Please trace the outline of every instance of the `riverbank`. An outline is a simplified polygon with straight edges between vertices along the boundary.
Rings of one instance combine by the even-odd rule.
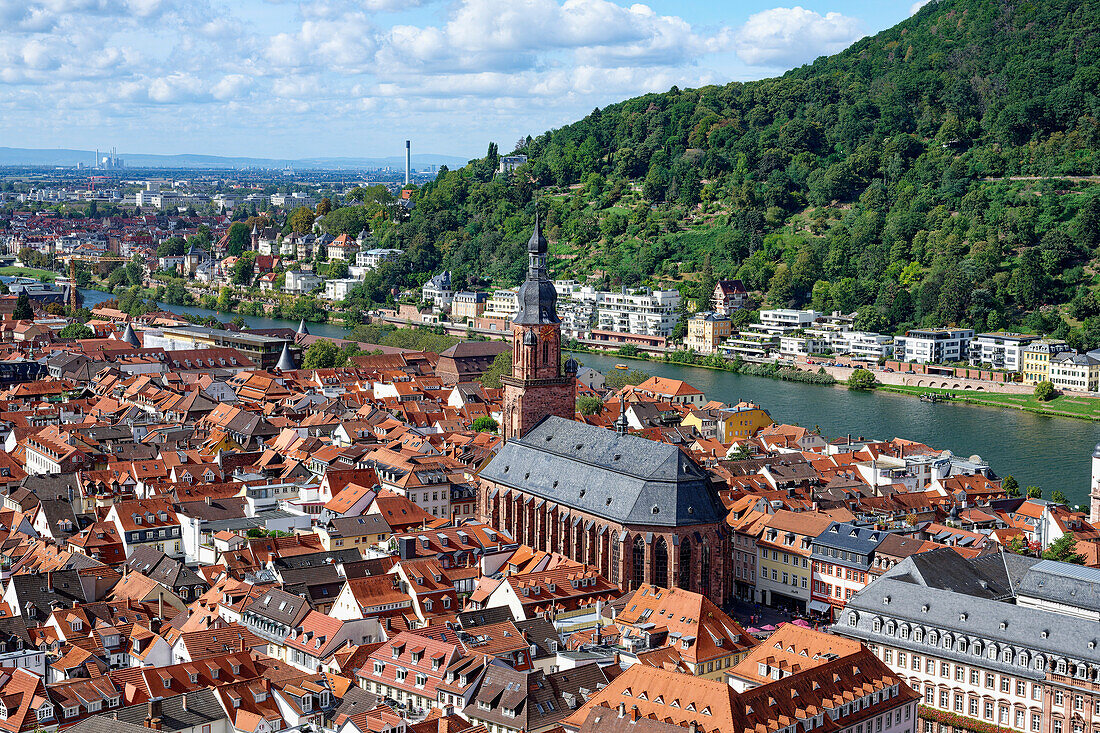
[[[1016,409],[1040,415],[1095,421],[1100,421],[1100,400],[1084,396],[1061,395],[1048,402],[1041,402],[1034,395],[966,392],[910,386],[884,385],[876,387],[880,391],[919,397],[923,394],[934,394],[943,396],[944,401],[959,404]]]
[[[55,272],[33,268],[13,266],[0,267],[0,275],[12,277],[24,277],[33,278],[45,282],[53,282],[59,275]]]
[[[1100,399],[1085,396],[1061,395],[1048,402],[1041,402],[1033,394],[1018,394],[953,390],[901,385],[879,385],[874,390],[918,398],[923,394],[936,394],[944,397],[943,401],[955,404],[1018,410],[1046,416],[1100,422]],[[782,369],[772,371],[757,368],[765,365],[749,364],[750,369],[740,371],[705,363],[686,363],[658,358],[642,353],[627,355],[611,351],[601,352],[585,349],[572,349],[581,353],[592,353],[624,359],[630,359],[652,363],[672,365],[774,379],[821,386],[832,386],[848,389],[844,380],[836,380],[831,383],[808,379],[791,379],[788,372]],[[819,376],[817,372],[807,371],[797,371],[803,374]]]

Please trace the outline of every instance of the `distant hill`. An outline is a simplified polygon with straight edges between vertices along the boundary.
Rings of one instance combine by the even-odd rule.
[[[405,249],[404,284],[419,282],[431,268],[447,267],[462,288],[468,282],[516,283],[524,274],[526,241],[538,198],[553,247],[555,275],[594,279],[604,287],[672,284],[689,297],[706,298],[717,277],[741,277],[768,304],[860,311],[859,328],[895,333],[916,325],[964,324],[982,330],[1016,328],[1058,334],[1078,346],[1100,347],[1100,187],[1094,178],[1100,170],[1100,0],[933,0],[912,17],[841,52],[772,79],[645,95],[597,110],[576,123],[527,139],[528,164],[508,178],[494,174],[497,151],[440,177],[421,191],[410,221],[386,245]]]
[[[279,159],[186,154],[172,155],[163,155],[119,152],[118,156],[123,159],[125,166],[131,168],[151,167],[156,168],[217,168],[236,169],[249,167],[280,168],[287,166],[304,169],[361,169],[389,167],[399,169],[404,168],[404,156],[396,156],[377,158],[345,158],[339,157],[325,158]],[[80,163],[91,165],[95,157],[95,151],[67,149],[33,149],[0,147],[0,166],[74,166]],[[463,166],[468,162],[466,158],[435,154],[412,154],[412,166],[418,170],[432,165]],[[103,156],[107,151],[100,151]]]

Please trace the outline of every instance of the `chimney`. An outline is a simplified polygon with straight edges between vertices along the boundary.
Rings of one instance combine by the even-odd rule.
[[[625,702],[620,702],[618,709],[618,717],[621,718],[625,717],[626,713],[626,709]]]
[[[187,710],[187,695],[185,692],[181,697],[181,709],[185,711]]]
[[[405,173],[405,185],[408,185],[411,181],[411,141],[406,139],[405,144],[406,150]]]
[[[208,496],[205,497],[205,502],[207,506],[212,506],[213,501],[212,497],[208,495]]]

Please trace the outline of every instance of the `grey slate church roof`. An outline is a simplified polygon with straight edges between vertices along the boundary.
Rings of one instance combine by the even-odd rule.
[[[709,484],[705,471],[674,446],[554,416],[549,416],[522,438],[509,440],[481,472],[484,479],[617,523],[671,527],[724,522],[725,513],[717,494]]]

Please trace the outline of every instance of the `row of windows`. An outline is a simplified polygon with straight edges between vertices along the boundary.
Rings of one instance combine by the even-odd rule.
[[[793,565],[796,567],[808,568],[809,564],[807,558],[785,552],[780,554],[778,550],[770,550],[762,548],[760,557],[764,560],[768,560],[770,551],[770,559],[774,561],[780,561],[785,564]]]

